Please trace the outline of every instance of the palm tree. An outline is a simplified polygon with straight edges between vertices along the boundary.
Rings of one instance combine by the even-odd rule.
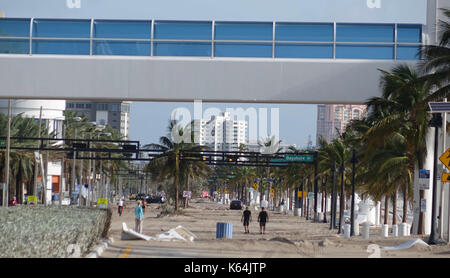
[[[199,161],[192,166],[188,166],[192,161],[186,159],[195,158],[197,156],[187,155],[184,160],[180,160],[180,155],[185,151],[190,151],[200,153],[208,148],[204,146],[197,145],[193,143],[194,134],[189,132],[192,124],[183,128],[177,121],[171,120],[168,127],[169,133],[176,139],[170,139],[171,136],[164,136],[160,137],[160,144],[149,144],[144,146],[144,148],[160,150],[162,154],[154,158],[143,170],[150,172],[159,180],[173,180],[173,185],[175,204],[175,211],[178,211],[180,187],[181,182],[189,183],[189,176],[193,173],[206,173],[206,168],[201,164],[205,162]]]
[[[367,151],[371,152],[385,144],[385,139],[390,137],[394,133],[399,132],[405,137],[408,161],[408,165],[412,173],[417,168],[422,169],[425,156],[426,156],[426,143],[425,139],[428,131],[428,123],[429,119],[428,110],[428,102],[443,97],[439,91],[434,92],[431,90],[436,83],[431,82],[419,76],[418,72],[406,65],[402,64],[393,68],[390,72],[382,71],[382,77],[380,83],[382,90],[382,96],[370,99],[367,103],[369,111],[369,118],[373,120],[373,124],[367,132],[364,139],[367,144]],[[423,235],[423,212],[419,220],[419,233]],[[423,190],[420,197],[423,198]]]

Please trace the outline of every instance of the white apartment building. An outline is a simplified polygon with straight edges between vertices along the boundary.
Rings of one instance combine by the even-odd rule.
[[[211,117],[211,119],[201,119],[199,124],[197,119],[196,126],[196,133],[195,131],[196,141],[201,145],[205,145],[211,148],[211,150],[218,151],[238,151],[240,144],[248,144],[248,123],[244,120],[236,120],[232,119],[229,112],[225,112],[220,115]]]

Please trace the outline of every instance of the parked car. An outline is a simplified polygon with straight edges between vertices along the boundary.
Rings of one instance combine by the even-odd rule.
[[[136,197],[137,200],[145,200],[150,197],[148,195],[143,193],[139,193]]]
[[[165,198],[164,198],[160,196],[152,196],[154,197],[150,197],[146,199],[147,204],[154,203],[164,203],[166,202]]]
[[[232,200],[230,204],[230,209],[233,209],[242,210],[243,206],[243,202],[240,200]]]

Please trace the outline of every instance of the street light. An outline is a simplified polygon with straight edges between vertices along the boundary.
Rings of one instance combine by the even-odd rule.
[[[438,128],[442,126],[442,118],[440,113],[433,113],[433,116],[428,125],[435,128],[434,154],[433,169],[433,181],[432,204],[432,212],[431,227],[431,231],[428,244],[436,244],[441,243],[442,240],[439,238],[437,230],[437,215],[436,211],[437,195],[437,177],[438,143]]]
[[[76,148],[74,148],[73,158],[72,169],[72,184],[70,188],[70,197],[68,198],[72,199],[72,190],[75,189],[75,181],[76,175],[75,171],[76,159]],[[77,137],[77,127],[75,124],[74,131],[74,139],[78,138]],[[82,121],[81,117],[75,117],[74,116],[73,121],[78,122]],[[80,190],[81,192],[81,187]]]

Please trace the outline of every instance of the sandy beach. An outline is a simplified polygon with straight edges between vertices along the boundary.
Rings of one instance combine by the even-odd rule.
[[[393,258],[450,258],[450,245],[446,244],[429,246],[417,245],[405,250],[397,250],[387,251],[378,249],[378,247],[392,247],[420,237],[416,236],[383,238],[379,227],[372,227],[370,231],[370,239],[363,239],[360,235],[349,239],[337,234],[337,230],[329,230],[329,223],[315,223],[302,217],[275,211],[269,211],[270,219],[266,226],[266,234],[260,234],[257,219],[258,211],[252,210],[252,220],[250,224],[250,234],[245,234],[241,221],[242,210],[229,210],[229,205],[215,203],[205,199],[193,199],[190,204],[189,208],[183,210],[181,215],[158,217],[162,207],[158,204],[150,204],[145,211],[143,234],[154,237],[180,225],[188,229],[197,237],[193,242],[173,241],[169,242],[137,240],[121,240],[122,225],[124,221],[130,229],[134,229],[134,212],[135,202],[128,202],[122,216],[118,216],[116,207],[114,212],[110,235],[115,240],[102,255],[103,258],[129,257],[170,258],[299,258],[366,258],[370,257]],[[216,239],[216,224],[219,222],[233,223],[233,231],[232,238]],[[428,238],[421,238],[426,242]]]

